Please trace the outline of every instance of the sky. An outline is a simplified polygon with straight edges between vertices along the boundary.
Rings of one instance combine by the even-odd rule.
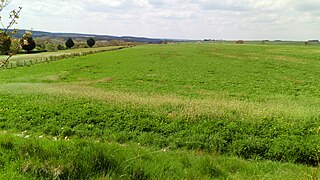
[[[93,34],[124,36],[134,36],[156,38],[189,39],[203,39],[208,38],[213,39],[236,40],[299,40],[320,39],[320,0],[13,0],[6,10],[10,10],[19,6],[23,7],[18,23],[15,27],[21,29],[29,29],[56,32],[86,33]],[[2,15],[7,12],[3,10]]]

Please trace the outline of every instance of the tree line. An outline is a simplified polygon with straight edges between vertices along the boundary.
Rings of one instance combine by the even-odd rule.
[[[36,43],[32,36],[32,34],[30,31],[26,31],[22,38],[19,41],[20,45],[22,49],[28,52],[30,52],[36,48]],[[72,38],[68,38],[65,42],[65,46],[64,46],[60,44],[57,45],[57,49],[60,50],[66,49],[70,49],[74,47],[75,43]],[[10,39],[7,43],[7,44],[6,48],[1,51],[2,54],[7,54],[8,50],[9,51],[11,44],[12,41]],[[88,46],[88,47],[92,47],[95,45],[95,41],[93,38],[89,38],[86,42]]]
[[[22,7],[18,7],[17,9],[12,10],[9,14],[9,20],[7,24],[4,23],[2,11],[10,4],[12,0],[1,0],[0,3],[0,27],[0,41],[0,54],[3,55],[8,55],[8,59],[2,62],[0,65],[3,64],[8,63],[9,60],[12,55],[19,52],[21,48],[27,52],[30,52],[36,48],[36,43],[32,36],[32,32],[26,31],[25,33],[21,39],[13,39],[12,36],[18,31],[15,29],[11,30],[12,27],[16,24],[20,14]],[[68,49],[72,48],[75,44],[73,40],[70,38],[68,39],[67,39],[65,43],[65,48],[63,45],[59,44],[57,48],[61,50],[66,48]],[[87,40],[87,44],[90,48],[91,47],[95,45],[95,41],[92,37]]]

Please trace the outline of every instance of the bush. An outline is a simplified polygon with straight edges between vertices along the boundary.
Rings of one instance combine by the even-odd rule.
[[[0,42],[1,42],[0,46],[0,50],[1,54],[7,54],[9,53],[12,41],[10,36],[5,33],[1,33],[0,36]]]
[[[36,46],[36,44],[32,37],[32,33],[30,32],[25,32],[25,33],[20,41],[20,43],[22,47],[22,49],[28,52],[32,51]]]
[[[68,38],[65,44],[68,49],[72,48],[74,45],[75,45],[73,40],[71,39],[73,38]]]
[[[77,48],[75,49],[81,48],[85,48],[83,47],[87,46],[87,43],[83,41],[76,41],[76,42],[73,48]]]
[[[35,50],[38,51],[46,51],[46,48],[45,44],[37,44]]]
[[[45,45],[45,47],[46,51],[50,52],[54,52],[58,51],[56,44],[50,43],[49,45],[49,43]]]
[[[66,47],[60,44],[58,44],[57,47],[58,50],[65,50],[66,48]]]
[[[91,47],[95,45],[95,40],[93,38],[89,38],[87,41],[88,46]]]
[[[236,41],[236,44],[244,44],[244,41],[243,40],[240,40]]]

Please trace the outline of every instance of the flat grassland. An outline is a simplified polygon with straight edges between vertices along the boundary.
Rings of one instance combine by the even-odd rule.
[[[183,43],[166,45],[147,45],[56,61],[24,67],[0,70],[0,174],[0,178],[35,179],[39,178],[80,179],[118,178],[127,179],[259,179],[307,179],[319,177],[320,134],[320,50],[318,46],[249,44],[243,45],[207,43]]]

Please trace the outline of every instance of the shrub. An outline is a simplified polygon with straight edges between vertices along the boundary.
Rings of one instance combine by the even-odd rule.
[[[72,48],[74,45],[75,45],[73,40],[71,39],[73,38],[68,38],[65,44],[68,49]]]
[[[45,44],[36,44],[36,46],[35,50],[38,51],[46,51],[46,47]]]
[[[45,44],[45,50],[49,52],[54,52],[58,51],[56,44],[52,43],[49,43]]]
[[[76,42],[73,48],[77,48],[75,49],[79,48],[83,48],[88,45],[87,44],[87,43],[83,41],[74,41]]]
[[[10,36],[7,34],[2,32],[1,34],[0,32],[0,42],[1,42],[0,46],[0,50],[1,54],[7,54],[9,53],[12,41]]]
[[[66,49],[65,46],[64,46],[60,44],[58,44],[57,47],[58,50],[65,50]]]
[[[95,45],[95,40],[93,38],[89,38],[87,41],[88,46],[91,47]]]
[[[27,31],[26,33],[25,31],[25,33],[20,41],[20,43],[22,47],[22,49],[28,52],[32,51],[36,46],[36,44],[32,37],[32,33]]]
[[[236,41],[236,44],[244,44],[244,41],[243,40],[240,40]]]

